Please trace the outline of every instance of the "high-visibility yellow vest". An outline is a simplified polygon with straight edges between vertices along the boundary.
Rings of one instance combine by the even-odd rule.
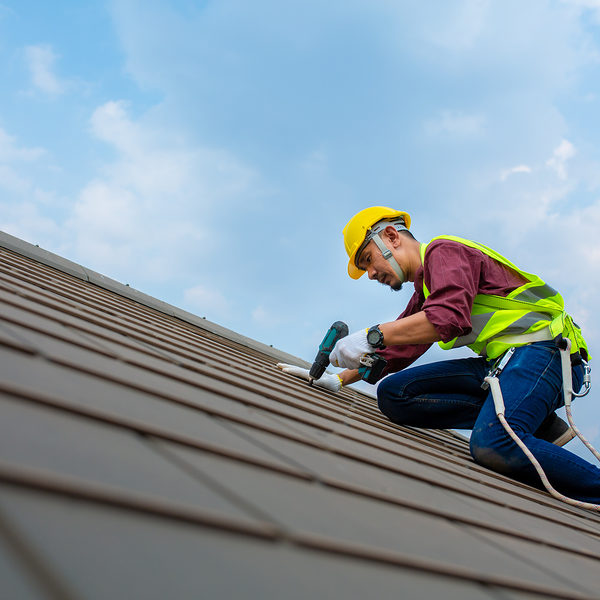
[[[527,282],[505,296],[479,294],[475,296],[471,314],[472,330],[469,334],[455,338],[448,342],[439,342],[440,348],[447,349],[463,346],[467,346],[477,353],[490,359],[496,358],[513,346],[525,345],[529,341],[515,342],[514,336],[536,332],[549,327],[550,338],[554,338],[560,334],[571,339],[571,354],[584,350],[587,357],[587,346],[580,329],[564,309],[564,302],[560,294],[536,275],[523,271],[497,252],[479,243],[453,236],[442,235],[435,238],[428,243],[441,239],[450,240],[478,250],[522,276]],[[422,264],[425,268],[425,253],[429,244],[421,244],[420,251]],[[423,292],[426,299],[430,292],[423,281]],[[503,336],[511,336],[510,343],[502,340]]]

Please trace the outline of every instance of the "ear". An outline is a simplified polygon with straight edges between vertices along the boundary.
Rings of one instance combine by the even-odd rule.
[[[391,225],[386,227],[383,231],[383,237],[386,237],[391,243],[393,247],[398,247],[401,243],[401,237],[398,231]]]

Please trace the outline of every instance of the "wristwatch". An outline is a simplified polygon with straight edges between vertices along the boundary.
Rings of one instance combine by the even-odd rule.
[[[385,348],[384,342],[384,337],[379,327],[379,325],[375,325],[368,329],[366,340],[372,346],[378,349],[382,349]]]

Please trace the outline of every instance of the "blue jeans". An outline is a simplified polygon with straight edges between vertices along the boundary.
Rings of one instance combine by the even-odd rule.
[[[482,390],[481,385],[491,366],[484,358],[478,357],[439,362],[411,368],[389,376],[381,381],[377,390],[379,408],[390,420],[398,424],[424,428],[441,428],[471,429],[470,450],[475,462],[493,470],[544,490],[535,469],[522,451],[507,434],[496,415],[491,392]],[[533,435],[547,416],[563,405],[561,361],[559,351],[553,342],[539,342],[518,348],[499,377],[506,409],[505,415],[509,424],[538,460],[553,486],[565,495],[587,502],[600,503],[600,469],[561,447],[537,438]],[[579,390],[582,384],[583,366],[573,367],[573,390]]]

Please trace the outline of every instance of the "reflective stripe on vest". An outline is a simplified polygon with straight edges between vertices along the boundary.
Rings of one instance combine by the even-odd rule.
[[[505,297],[494,295],[477,294],[474,299],[471,315],[472,330],[469,334],[455,338],[448,342],[439,342],[440,347],[447,349],[466,345],[478,354],[493,359],[504,353],[511,346],[495,338],[507,335],[516,335],[535,332],[548,327],[552,338],[561,334],[571,339],[573,353],[583,348],[587,352],[586,344],[579,328],[564,310],[564,302],[559,293],[536,275],[523,271],[497,252],[479,243],[453,236],[438,236],[428,243],[441,239],[453,241],[479,250],[486,255],[519,274],[526,282],[511,292]],[[420,252],[423,266],[425,266],[425,254],[429,244],[421,244]],[[426,299],[429,295],[429,291],[423,281],[423,292]]]

